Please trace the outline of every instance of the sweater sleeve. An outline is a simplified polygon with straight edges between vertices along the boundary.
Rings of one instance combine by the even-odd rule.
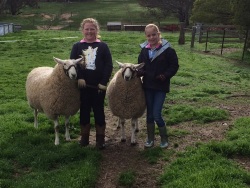
[[[105,51],[104,53],[105,55],[104,60],[105,64],[104,69],[102,73],[103,74],[102,77],[102,81],[101,79],[100,84],[104,85],[106,86],[109,81],[110,78],[112,73],[113,67],[113,65],[111,53],[107,45],[105,43],[105,49],[104,47]]]
[[[70,59],[76,59],[80,58],[80,55],[78,53],[78,43],[75,43],[72,48],[70,55]],[[77,75],[77,79],[81,79],[85,78],[83,76],[83,72],[79,64],[77,66],[78,71]]]
[[[78,49],[77,51],[78,47],[77,49],[77,43],[75,43],[72,48],[71,50],[70,59],[75,59],[79,58],[79,55],[77,53]]]
[[[167,70],[164,74],[167,78],[172,78],[177,72],[179,68],[178,59],[177,55],[175,50],[171,48],[169,48],[169,52],[168,57],[169,57],[168,62],[169,62],[169,66]]]

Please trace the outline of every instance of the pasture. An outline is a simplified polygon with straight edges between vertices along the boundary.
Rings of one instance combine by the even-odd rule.
[[[96,1],[85,1],[84,3],[78,2],[67,3],[49,2],[39,2],[39,8],[35,9],[26,7],[22,10],[22,14],[14,16],[4,15],[0,15],[0,21],[5,22],[11,22],[17,24],[21,24],[24,29],[45,29],[49,26],[52,28],[56,26],[59,26],[67,30],[75,30],[79,28],[79,24],[83,18],[88,17],[92,17],[97,19],[102,27],[102,28],[106,28],[107,22],[118,21],[122,22],[124,24],[138,24],[145,23],[149,21],[153,21],[155,18],[147,14],[146,9],[139,6],[137,0],[130,0],[122,1],[118,0],[114,1],[105,1],[100,0]],[[174,22],[177,20],[171,17],[167,20],[162,20],[162,23],[170,22]]]
[[[63,59],[68,59],[72,44],[82,38],[80,31],[50,31],[24,30],[18,33],[8,34],[0,38],[0,73],[1,77],[0,84],[0,187],[87,187],[103,186],[110,180],[116,187],[141,185],[143,187],[206,187],[246,187],[250,186],[249,162],[250,146],[250,133],[249,129],[250,119],[250,96],[250,64],[238,62],[221,57],[192,51],[189,44],[178,46],[178,33],[162,33],[163,37],[168,39],[176,50],[179,58],[180,69],[172,81],[171,91],[167,96],[163,112],[168,125],[170,145],[167,150],[162,150],[158,147],[148,150],[143,150],[143,143],[145,139],[145,119],[141,118],[139,138],[137,146],[133,149],[128,145],[123,145],[121,150],[119,143],[111,144],[105,152],[99,151],[93,147],[81,148],[77,142],[79,135],[78,114],[71,118],[71,126],[70,133],[73,141],[67,143],[64,139],[64,129],[62,119],[60,129],[60,138],[61,142],[59,146],[54,146],[54,135],[53,122],[49,120],[41,113],[38,118],[39,126],[36,130],[33,124],[33,113],[27,103],[25,91],[25,80],[30,70],[39,66],[54,66],[53,56]],[[101,31],[102,38],[109,46],[114,60],[136,63],[139,50],[139,44],[145,40],[142,32],[113,32]],[[144,163],[137,169],[133,169],[129,159],[132,150]],[[104,162],[110,162],[117,165],[112,171],[112,180],[105,178],[109,172],[102,169]],[[114,117],[108,116],[109,127],[108,131],[109,137],[116,133],[112,122],[117,121]],[[115,153],[122,156],[123,161],[119,163],[118,157],[113,155]],[[118,68],[114,62],[114,73]],[[156,176],[152,173],[152,169],[156,169]],[[163,167],[158,169],[160,163]],[[141,180],[146,177],[146,181]]]
[[[80,148],[77,142],[80,132],[78,119],[79,113],[71,118],[70,134],[73,141],[67,143],[64,139],[64,119],[60,119],[60,146],[54,146],[54,133],[53,122],[47,119],[43,114],[39,114],[38,129],[34,128],[33,112],[27,103],[25,91],[25,81],[28,74],[33,68],[40,66],[54,66],[53,56],[63,59],[68,58],[73,43],[80,40],[82,36],[78,29],[80,21],[87,16],[96,18],[101,24],[101,39],[109,45],[114,60],[136,63],[140,45],[145,39],[142,32],[106,32],[106,25],[107,21],[120,21],[124,24],[138,24],[152,22],[163,24],[178,23],[176,19],[171,17],[164,20],[157,20],[147,15],[144,9],[138,6],[136,0],[120,1],[103,1],[99,0],[82,3],[40,3],[40,9],[31,9],[26,7],[19,16],[1,15],[0,20],[22,25],[22,31],[0,37],[0,171],[0,187],[6,188],[13,187],[17,188],[36,187],[71,188],[114,187],[160,187],[177,188],[190,187],[201,188],[205,187],[236,188],[249,187],[250,181],[249,167],[250,141],[249,135],[250,113],[249,105],[250,101],[250,73],[249,56],[245,63],[232,60],[231,58],[241,57],[241,52],[233,51],[222,56],[202,52],[205,48],[204,43],[195,43],[194,49],[190,49],[190,42],[191,35],[186,34],[186,45],[178,45],[178,33],[163,32],[162,36],[168,40],[176,50],[179,58],[180,70],[172,80],[171,92],[167,96],[163,111],[164,117],[167,121],[170,144],[169,149],[163,150],[156,146],[149,150],[144,150],[143,146],[146,136],[145,117],[140,119],[137,147],[129,146],[130,126],[127,126],[127,143],[120,143],[120,132],[115,129],[116,118],[111,115],[109,109],[105,109],[107,117],[107,140],[108,148],[104,151],[99,151],[93,148],[95,141],[87,148]],[[208,43],[209,50],[218,51],[220,44]],[[242,44],[233,45],[227,44],[228,48],[242,48]],[[114,62],[114,73],[118,68]],[[26,30],[39,28],[43,30]],[[46,30],[55,28],[63,30]],[[90,133],[96,132],[93,127]]]

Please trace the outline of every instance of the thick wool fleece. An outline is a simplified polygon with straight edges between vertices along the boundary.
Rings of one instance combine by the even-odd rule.
[[[30,106],[34,109],[38,109],[38,111],[45,113],[48,118],[55,120],[58,115],[60,115],[68,117],[76,114],[80,107],[80,95],[79,91],[77,87],[77,80],[71,80],[64,72],[62,65],[57,64],[54,68],[50,67],[39,67],[32,70],[28,75],[26,83],[26,93],[28,102]]]
[[[146,108],[145,96],[144,91],[142,87],[142,84],[141,79],[136,77],[128,81],[125,81],[122,76],[122,69],[120,69],[114,76],[111,80],[108,86],[107,91],[108,104],[111,111],[115,116],[126,119],[134,118],[138,118],[142,116]]]

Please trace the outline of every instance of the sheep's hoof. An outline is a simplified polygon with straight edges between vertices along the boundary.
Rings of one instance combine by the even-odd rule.
[[[131,143],[131,146],[136,146],[136,144],[138,143],[135,142]]]
[[[139,129],[136,129],[135,132],[138,133],[139,131]]]
[[[121,142],[126,142],[126,139],[121,139]]]

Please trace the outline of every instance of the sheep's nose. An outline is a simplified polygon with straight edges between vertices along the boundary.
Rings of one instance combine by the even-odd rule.
[[[128,81],[130,80],[130,77],[129,76],[125,76],[125,80]]]

